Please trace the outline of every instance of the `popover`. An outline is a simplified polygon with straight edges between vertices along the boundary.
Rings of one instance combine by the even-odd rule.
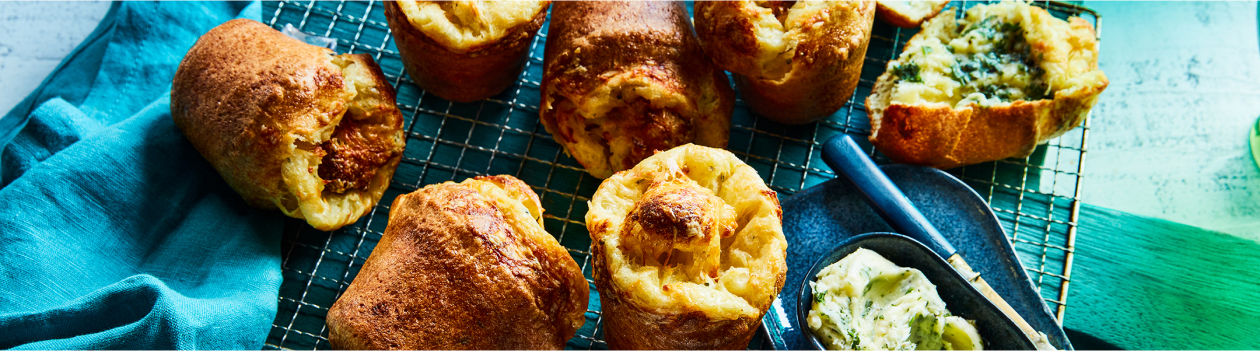
[[[540,118],[546,129],[565,150],[593,176],[603,179],[618,171],[630,168],[654,152],[689,143],[725,148],[729,136],[734,94],[724,73],[709,61],[696,39],[682,2],[629,1],[623,2],[558,2],[554,8],[545,50]]]
[[[266,209],[277,208],[290,217],[304,219],[315,229],[333,230],[354,222],[374,206],[384,192],[400,160],[405,143],[402,127],[403,117],[395,105],[395,91],[369,54],[336,55],[331,50],[303,43],[255,21],[236,18],[210,30],[195,43],[181,63],[172,81],[170,110],[176,126],[222,176],[251,205]]]
[[[384,234],[348,288],[327,313],[330,345],[339,349],[561,349],[583,324],[590,288],[574,258],[542,226],[542,207],[536,194],[523,182],[511,176],[481,176],[458,183],[448,182],[429,186],[394,199]]]
[[[782,212],[775,192],[767,187],[754,169],[724,150],[688,144],[651,156],[629,170],[618,172],[600,185],[590,201],[586,224],[592,238],[593,276],[600,295],[606,339],[611,349],[744,349],[785,282],[787,242],[782,231]]]
[[[448,100],[466,102],[484,99],[499,93],[516,81],[524,68],[536,34],[545,20],[550,1],[462,1],[388,1],[383,3],[385,15],[405,67],[417,85],[427,92]]]
[[[732,72],[743,99],[753,111],[780,123],[803,124],[827,117],[842,107],[852,95],[858,83],[874,20],[876,5],[873,0],[849,1],[744,1],[727,1],[697,2],[695,6],[696,30],[705,50],[719,67]]]

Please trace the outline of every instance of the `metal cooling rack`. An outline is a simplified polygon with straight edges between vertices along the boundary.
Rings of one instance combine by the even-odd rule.
[[[511,174],[525,181],[538,193],[545,209],[544,225],[579,263],[592,286],[585,326],[567,343],[568,348],[604,349],[599,298],[591,280],[590,240],[583,221],[588,200],[601,181],[590,176],[551,139],[537,119],[546,24],[535,39],[524,71],[517,83],[490,99],[469,103],[455,103],[425,94],[406,76],[379,1],[303,2],[287,0],[264,3],[264,23],[278,29],[289,23],[308,33],[336,38],[338,53],[370,53],[398,89],[397,101],[406,118],[407,147],[391,185],[377,206],[358,223],[332,232],[317,231],[296,220],[288,221],[282,243],[282,275],[278,311],[264,348],[318,349],[329,348],[325,318],[328,308],[349,285],[385,230],[389,207],[395,197],[430,184],[488,174]],[[1032,156],[963,167],[949,171],[985,197],[999,217],[1029,275],[1061,321],[1066,308],[1089,125],[1088,117],[1083,125],[1037,149]],[[736,101],[728,149],[758,171],[781,199],[834,177],[834,173],[821,161],[821,143],[839,132],[866,137],[870,129],[863,103],[877,77],[917,30],[901,30],[876,21],[859,86],[847,105],[824,121],[802,126],[786,126],[752,116],[742,101]],[[1056,2],[1035,3],[1061,18],[1078,15],[1094,23],[1101,37],[1101,21],[1096,13],[1081,6]],[[881,164],[890,162],[862,138],[856,138]],[[976,2],[956,1],[950,7],[966,9]]]

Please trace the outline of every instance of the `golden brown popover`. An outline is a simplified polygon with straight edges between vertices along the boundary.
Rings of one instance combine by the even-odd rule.
[[[858,83],[873,24],[876,8],[873,0],[851,1],[744,1],[708,1],[695,3],[695,19],[696,29],[705,50],[718,66],[732,72],[744,101],[756,112],[780,123],[801,124],[824,118],[841,108],[853,93]]]
[[[572,256],[542,226],[542,208],[537,196],[523,181],[506,175],[477,177],[458,183],[448,182],[429,186],[394,199],[384,234],[349,287],[328,311],[329,343],[336,349],[561,349],[583,323],[590,287]]]
[[[333,230],[354,222],[374,206],[384,192],[400,160],[405,143],[402,127],[403,117],[395,105],[395,91],[369,55],[336,55],[330,50],[301,42],[253,20],[235,19],[214,28],[201,37],[189,51],[176,72],[171,90],[171,113],[177,127],[222,176],[251,205],[266,209],[277,208],[290,217],[304,219],[315,229]]]
[[[1098,43],[1092,26],[1082,18],[1058,19],[1040,8],[1013,1],[989,5],[978,5],[968,10],[962,20],[956,20],[952,10],[943,13],[924,24],[923,29],[910,40],[898,58],[888,63],[886,72],[879,77],[866,104],[872,127],[870,142],[894,161],[940,168],[948,168],[1013,157],[1028,157],[1037,145],[1059,136],[1082,123],[1109,81],[1097,65]]]
[[[383,3],[385,15],[405,67],[417,85],[428,92],[448,100],[464,102],[479,100],[495,95],[514,83],[524,68],[535,35],[545,20],[550,1],[462,1],[388,1]]]
[[[631,1],[625,2],[557,2],[553,11],[545,52],[540,118],[546,129],[591,175],[603,179],[618,171],[631,167],[657,150],[665,150],[688,143],[724,148],[728,141],[734,94],[724,73],[710,62],[696,40],[682,2]]]
[[[877,0],[877,18],[894,26],[905,28],[916,28],[923,22],[939,13],[949,2],[949,0]]]
[[[621,171],[604,181],[589,202],[586,224],[592,238],[593,274],[600,295],[606,339],[611,349],[741,349],[746,348],[763,316],[783,286],[786,272],[786,242],[781,228],[782,214],[776,194],[765,185],[757,172],[728,151],[688,144],[651,156],[629,170]]]

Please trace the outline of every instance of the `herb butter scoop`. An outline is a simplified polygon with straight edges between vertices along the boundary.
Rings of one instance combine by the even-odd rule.
[[[951,314],[937,292],[936,287],[917,269],[898,266],[874,251],[860,248],[841,260],[826,267],[817,274],[817,280],[809,283],[813,292],[813,302],[806,323],[827,349],[878,350],[983,350],[983,342],[973,323]]]
[[[828,166],[837,172],[838,178],[845,179],[850,182],[863,198],[896,232],[910,237],[925,244],[942,257],[975,288],[1011,319],[1036,346],[1040,350],[1054,350],[1046,335],[1036,330],[1030,325],[977,273],[969,265],[958,251],[952,246],[861,149],[851,137],[846,134],[841,134],[828,140],[823,146],[823,159]]]

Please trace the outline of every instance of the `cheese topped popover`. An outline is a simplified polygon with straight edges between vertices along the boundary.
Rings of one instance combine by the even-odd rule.
[[[785,281],[785,252],[787,245],[781,227],[781,211],[776,194],[765,185],[756,171],[725,150],[687,144],[649,157],[631,169],[619,172],[603,182],[590,201],[586,221],[592,240],[593,272],[605,314],[606,335],[610,348],[701,349],[744,348]]]
[[[781,123],[798,124],[815,121],[834,113],[848,101],[858,83],[876,12],[875,1],[743,1],[697,2],[695,6],[696,31],[706,52],[718,66],[733,73],[739,90],[745,101],[755,112]]]
[[[525,65],[535,35],[545,20],[550,1],[390,1],[384,3],[384,12],[405,67],[413,80],[427,92],[449,100],[465,102],[488,98],[504,90],[517,80]]]
[[[478,1],[458,0],[456,1],[398,1],[397,4],[409,23],[437,43],[454,52],[466,52],[481,46],[501,40],[517,27],[530,22],[540,13],[544,13],[550,1]]]

